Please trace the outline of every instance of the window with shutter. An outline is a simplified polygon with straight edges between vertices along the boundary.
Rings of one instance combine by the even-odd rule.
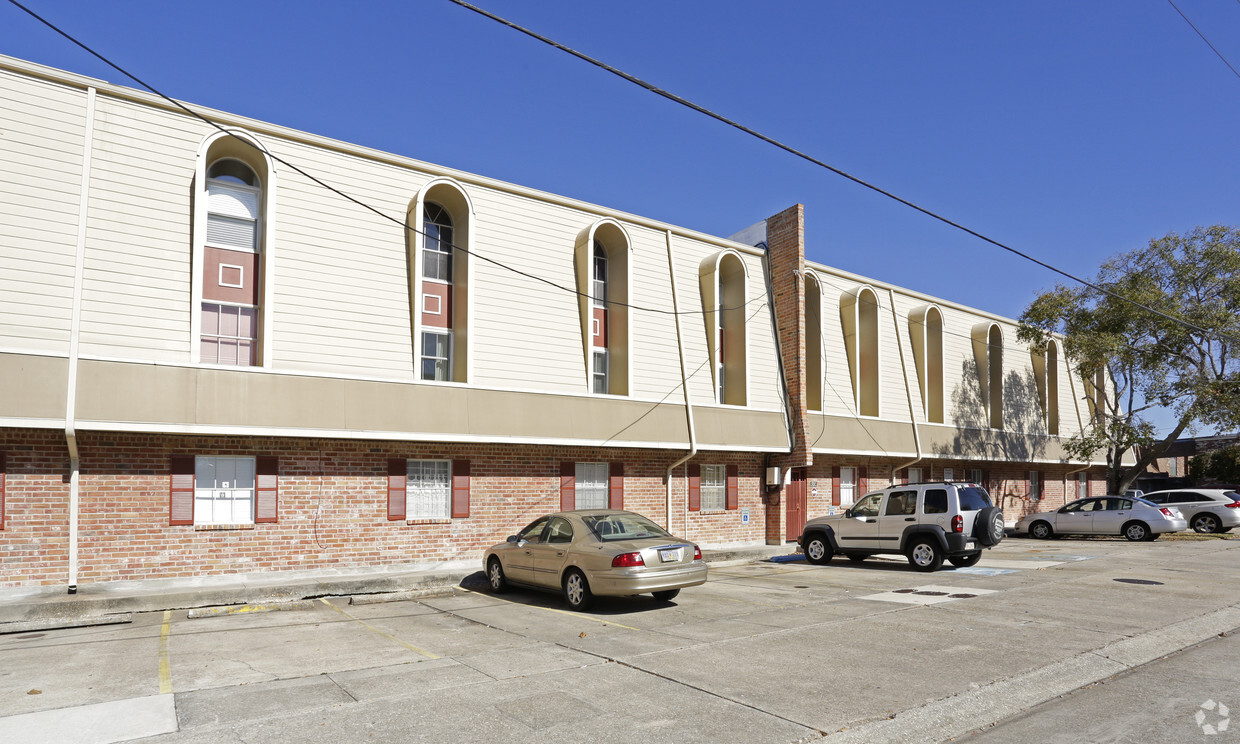
[[[452,465],[453,469],[452,484],[452,518],[468,518],[470,514],[470,460],[455,460]]]
[[[403,459],[390,459],[388,466],[388,520],[402,520],[406,519],[406,497],[407,461]]]
[[[170,525],[190,525],[194,524],[195,487],[195,458],[190,455],[177,455],[171,457],[170,470]]]
[[[575,463],[575,481],[574,486],[575,494],[574,509],[603,509],[608,508],[609,498],[609,469],[607,463],[597,462]]]
[[[3,530],[5,526],[5,499],[6,477],[7,470],[6,455],[0,452],[0,530]]]
[[[620,462],[613,462],[610,466],[610,471],[609,508],[614,509],[623,509],[624,495],[624,465]]]
[[[452,481],[451,474],[451,463],[447,460],[409,460],[408,465],[406,485],[406,506],[405,515],[407,519],[428,519],[449,518],[451,514]]]
[[[274,523],[278,521],[278,458],[273,456],[256,457],[256,484],[255,523]]]
[[[729,510],[734,510],[738,508],[739,504],[739,466],[734,464],[727,466],[726,487],[726,503],[725,508]]]
[[[701,494],[702,466],[698,464],[690,464],[687,466],[688,482],[688,509],[691,511],[700,511],[701,507]]]
[[[724,510],[727,502],[727,468],[721,464],[708,464],[700,466],[700,509],[707,511],[715,511]]]
[[[576,465],[572,462],[562,462],[560,470],[560,492],[561,498],[560,511],[572,511],[575,507],[575,479]]]

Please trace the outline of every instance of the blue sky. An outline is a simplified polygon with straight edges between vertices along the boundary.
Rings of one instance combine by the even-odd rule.
[[[1165,0],[880,2],[706,0],[599,2],[478,0],[479,5],[716,111],[1065,270],[1090,276],[1104,258],[1197,225],[1238,223],[1240,152],[1233,133],[1240,118],[1240,82]],[[102,2],[29,0],[31,8],[175,98],[562,194],[725,237],[798,201],[806,205],[808,258],[1013,318],[1057,276],[444,0],[337,2]],[[133,84],[10,5],[0,2],[0,53],[129,85]],[[1233,64],[1240,65],[1240,2],[1175,0]]]

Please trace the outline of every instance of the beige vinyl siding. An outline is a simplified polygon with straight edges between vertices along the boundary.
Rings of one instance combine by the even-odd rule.
[[[261,140],[278,156],[324,178],[333,185],[393,218],[385,219],[322,188],[277,163],[278,183],[275,199],[275,240],[267,252],[273,257],[275,280],[272,328],[267,329],[275,369],[313,371],[410,380],[414,378],[406,238],[402,224],[411,200],[428,177],[411,171],[268,137]]]
[[[197,146],[206,132],[206,126],[178,115],[101,95],[97,100],[82,301],[81,354],[160,361],[187,362],[189,345],[191,250],[191,190]]]
[[[86,92],[0,71],[0,208],[0,347],[67,353],[71,322],[73,284],[86,112]]]
[[[475,317],[472,324],[474,373],[477,384],[555,392],[584,393],[588,390],[577,296],[480,259],[473,260]],[[522,271],[575,291],[574,248],[578,234],[598,217],[565,207],[477,186],[468,187],[477,214],[473,231],[475,251]]]
[[[823,396],[823,413],[842,416],[857,416],[857,411],[840,312],[843,293],[860,284],[821,270],[819,276],[823,289],[821,308],[825,374]]]
[[[630,390],[631,397],[682,403],[680,363],[676,332],[676,318],[667,312],[658,313],[634,309],[630,314],[630,327],[632,339],[631,385]],[[669,270],[666,233],[642,227],[628,226],[628,231],[632,240],[633,257],[630,281],[632,305],[669,311],[673,308]],[[687,309],[685,299],[680,297],[681,309]],[[683,273],[687,267],[680,266],[676,269]]]

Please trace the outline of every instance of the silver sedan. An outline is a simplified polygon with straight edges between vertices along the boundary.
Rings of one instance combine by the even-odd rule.
[[[708,570],[697,545],[675,537],[649,519],[636,513],[617,510],[578,510],[542,516],[502,543],[489,548],[484,555],[483,564],[491,589],[497,593],[505,591],[510,584],[551,591],[560,591],[571,608],[584,611],[591,603],[593,596],[624,596],[650,592],[660,601],[672,600],[681,589],[706,582]]]
[[[1015,524],[1015,532],[1027,534],[1034,538],[1047,539],[1060,535],[1071,534],[1088,535],[1092,534],[1121,535],[1131,541],[1153,540],[1163,533],[1187,530],[1187,522],[1175,508],[1161,506],[1141,498],[1131,498],[1124,496],[1106,496],[1076,500],[1058,509],[1024,516]]]

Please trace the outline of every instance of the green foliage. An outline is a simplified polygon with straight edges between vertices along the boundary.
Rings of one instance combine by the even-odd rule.
[[[1189,462],[1190,477],[1196,480],[1207,480],[1230,484],[1240,484],[1240,447],[1230,447],[1193,456]]]
[[[1152,240],[1149,245],[1105,261],[1092,283],[1112,294],[1088,287],[1057,286],[1037,297],[1022,315],[1018,338],[1041,350],[1056,337],[1087,391],[1100,372],[1105,374],[1106,386],[1089,404],[1099,406],[1092,425],[1064,445],[1074,459],[1084,460],[1105,450],[1109,467],[1108,485],[1113,488],[1131,483],[1141,469],[1186,429],[1201,424],[1230,430],[1240,424],[1240,316],[1240,229],[1217,225]],[[1170,436],[1159,442],[1144,413],[1156,406],[1171,408],[1179,422]],[[1123,452],[1135,446],[1142,447],[1142,464],[1126,469],[1119,466]],[[1158,311],[1171,318],[1143,309],[1127,299]]]

